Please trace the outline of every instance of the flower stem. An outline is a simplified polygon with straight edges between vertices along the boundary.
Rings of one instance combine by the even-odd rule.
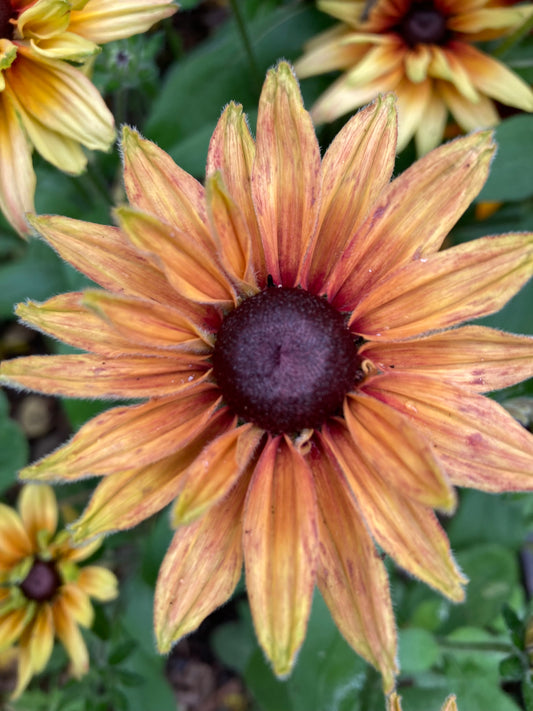
[[[250,67],[255,79],[261,84],[262,79],[251,43],[250,38],[242,12],[241,8],[239,4],[239,0],[230,0],[230,4],[232,9],[233,14],[237,23],[238,30],[247,55]]]

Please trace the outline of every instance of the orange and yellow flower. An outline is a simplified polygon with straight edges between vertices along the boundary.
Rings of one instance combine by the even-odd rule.
[[[63,530],[56,534],[58,514],[55,496],[50,486],[30,484],[23,487],[18,500],[18,512],[0,502],[0,647],[0,651],[7,650],[16,645],[18,665],[18,682],[13,696],[19,696],[26,687],[32,676],[45,668],[53,648],[54,634],[62,642],[71,660],[71,671],[77,678],[87,671],[89,663],[87,650],[78,626],[90,627],[94,618],[90,597],[103,601],[112,600],[117,594],[117,579],[111,571],[100,566],[89,565],[81,568],[78,563],[89,557],[99,545],[98,541],[76,548],[72,545],[69,534]]]
[[[318,8],[343,22],[310,41],[304,55],[296,64],[296,72],[301,78],[339,69],[342,74],[319,99],[310,112],[316,123],[329,122],[363,105],[381,92],[394,91],[398,97],[399,128],[398,151],[414,136],[418,153],[423,154],[442,142],[448,111],[464,131],[497,125],[499,119],[494,100],[527,111],[533,111],[533,90],[502,63],[475,47],[473,43],[506,36],[511,33],[533,14],[533,4],[508,6],[505,2],[490,0],[380,0],[370,3],[354,0],[318,0]]]
[[[33,147],[51,164],[68,173],[78,174],[84,170],[87,160],[82,147],[107,151],[115,138],[114,121],[101,96],[82,70],[71,64],[85,62],[99,51],[98,45],[145,31],[154,23],[174,13],[177,7],[170,0],[0,0],[0,207],[13,227],[23,236],[29,231],[24,214],[34,210],[35,175],[32,166],[32,151]]]
[[[533,234],[504,234],[439,251],[445,236],[484,184],[495,147],[490,132],[479,132],[436,149],[390,183],[396,151],[396,110],[393,96],[382,97],[349,120],[321,159],[317,139],[290,66],[284,63],[268,73],[259,104],[256,141],[251,136],[240,105],[228,104],[210,140],[205,188],[152,143],[125,127],[122,138],[125,189],[130,204],[116,209],[117,228],[55,216],[32,217],[32,224],[60,255],[103,287],[18,306],[22,320],[89,353],[19,358],[1,364],[4,383],[64,396],[147,399],[144,403],[112,408],[84,425],[68,444],[22,472],[24,478],[69,482],[92,474],[103,477],[82,517],[71,529],[76,541],[131,527],[171,503],[175,535],[160,571],[155,598],[155,625],[159,649],[166,651],[232,594],[244,564],[251,608],[259,641],[278,675],[289,674],[304,635],[316,583],[340,629],[353,648],[383,672],[385,690],[391,690],[396,669],[396,634],[385,568],[373,541],[408,571],[454,600],[462,600],[464,580],[433,510],[453,511],[456,485],[492,491],[532,489],[533,438],[503,408],[480,393],[517,383],[533,373],[533,339],[479,326],[452,327],[500,309],[533,273]]]
[[[390,695],[387,701],[387,711],[402,711],[401,698],[395,693]],[[458,711],[455,695],[452,695],[447,698],[442,707],[440,711]]]

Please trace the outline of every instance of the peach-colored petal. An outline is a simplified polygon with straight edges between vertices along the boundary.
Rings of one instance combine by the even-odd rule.
[[[295,62],[294,68],[298,77],[303,78],[339,69],[348,69],[357,63],[368,49],[368,45],[350,42],[351,32],[341,25],[337,25],[311,39],[305,46],[305,54]]]
[[[18,502],[18,506],[23,524],[35,550],[39,549],[39,534],[46,532],[48,535],[48,539],[55,533],[57,526],[57,505],[55,495],[52,488],[46,485],[40,485],[26,484],[21,491]]]
[[[191,239],[190,233],[182,232],[150,215],[127,207],[120,207],[115,212],[121,227],[135,247],[146,253],[150,260],[163,270],[170,284],[185,298],[202,303],[223,304],[236,301],[235,291],[229,279],[214,260],[214,249],[209,252]]]
[[[428,79],[415,84],[404,78],[396,88],[396,92],[398,99],[398,144],[397,148],[398,152],[405,148],[417,130],[419,126],[427,121],[426,110],[432,94],[432,81]]]
[[[459,60],[450,43],[449,45],[440,47],[436,45],[432,45],[432,58],[428,73],[434,78],[448,82],[467,100],[475,103],[479,99],[479,95],[472,78],[469,72],[465,70],[463,63]]]
[[[27,533],[19,516],[13,509],[0,502],[0,540],[2,544],[0,548],[0,568],[7,569],[15,565],[27,556],[32,554],[35,550],[31,540]]]
[[[102,602],[106,602],[115,599],[118,594],[118,581],[113,572],[101,566],[93,566],[82,567],[75,584],[90,597]]]
[[[57,636],[64,646],[71,661],[70,668],[71,673],[77,678],[81,677],[88,671],[89,665],[89,658],[86,646],[80,631],[76,623],[70,614],[68,609],[62,597],[60,595],[54,602],[52,609],[55,631]]]
[[[514,296],[533,274],[533,233],[518,233],[481,238],[411,262],[376,285],[367,297],[358,302],[350,318],[350,324],[354,331],[371,338],[391,340],[408,338],[425,332],[444,328],[498,311]]]
[[[169,652],[173,643],[197,628],[207,615],[225,602],[231,595],[240,577],[242,568],[242,509],[250,475],[242,476],[228,495],[209,509],[204,516],[191,524],[177,529],[160,569],[155,591],[154,624],[158,647],[163,654]]]
[[[305,635],[315,580],[318,547],[315,492],[312,475],[304,458],[288,440],[282,437],[271,437],[265,446],[255,470],[246,501],[243,526],[244,534],[243,540],[248,596],[258,640],[278,677],[289,674]]]
[[[404,496],[428,507],[441,509],[449,513],[453,512],[456,502],[454,491],[450,484],[425,437],[402,415],[375,399],[361,394],[352,393],[346,398],[344,408],[344,419],[355,444],[362,456],[375,470]]]
[[[399,371],[432,376],[465,386],[480,392],[486,392],[511,386],[533,376],[533,337],[516,335],[480,326],[467,326],[415,340],[400,342],[383,342],[369,341],[360,348],[360,357],[369,358],[379,370],[387,372],[392,368],[397,374]]]
[[[31,661],[32,673],[39,673],[45,668],[50,658],[53,648],[54,632],[51,606],[48,603],[39,605],[32,623],[25,630],[20,640],[19,647],[21,648],[28,647],[29,655]]]
[[[139,398],[153,396],[174,395],[206,378],[208,366],[202,357],[191,354],[176,353],[170,358],[156,358],[128,356],[123,358],[107,359],[94,355],[32,356],[5,361],[0,366],[0,381],[46,393],[59,394],[69,397],[106,398]]]
[[[165,398],[155,399],[141,405],[113,408],[98,415],[85,424],[75,435],[69,443],[37,462],[22,470],[21,476],[28,479],[54,480],[58,479],[72,481],[92,475],[106,475],[122,469],[130,469],[133,461],[137,467],[142,467],[176,452],[198,435],[211,417],[220,399],[219,391],[212,384],[200,384],[198,388],[178,398]]]
[[[328,293],[339,307],[347,304],[349,309],[385,274],[418,256],[423,257],[438,250],[449,231],[481,189],[488,175],[490,161],[495,150],[491,133],[481,132],[448,143],[420,159],[389,185],[361,228],[348,243],[328,286]]]
[[[453,117],[462,128],[467,131],[482,127],[491,127],[497,125],[500,119],[496,108],[493,101],[489,98],[485,96],[480,96],[477,102],[472,102],[468,100],[456,90],[454,86],[445,82],[438,82],[438,90]]]
[[[276,284],[282,283],[286,286],[295,286],[298,281],[297,275],[314,230],[318,214],[320,191],[320,153],[314,129],[309,114],[305,111],[297,81],[290,66],[282,61],[276,69],[268,71],[260,99],[257,123],[256,155],[253,169],[252,192],[265,252],[266,268]]]
[[[460,12],[448,18],[447,23],[447,27],[452,31],[471,34],[481,32],[488,29],[510,29],[519,25],[524,18],[524,13],[520,8],[488,7],[469,12]]]
[[[445,465],[452,483],[491,492],[531,490],[533,486],[533,470],[531,465],[533,454],[533,436],[512,418],[510,414],[494,401],[477,394],[471,394],[462,386],[453,385],[442,380],[411,373],[378,376],[368,381],[363,390],[408,416],[426,435],[432,443],[439,458]]]
[[[322,188],[320,209],[314,243],[310,245],[308,256],[310,264],[305,271],[304,286],[316,293],[321,293],[326,277],[335,265],[347,242],[363,222],[372,206],[389,181],[393,170],[396,147],[396,114],[393,95],[378,99],[369,106],[361,110],[343,127],[326,152],[322,164]]]
[[[91,627],[94,617],[94,611],[90,602],[89,597],[85,591],[78,587],[76,583],[69,583],[62,586],[59,594],[62,599],[62,604],[67,614],[73,618],[76,622],[82,626],[87,627]]]
[[[342,470],[354,495],[359,508],[377,543],[401,566],[409,572],[457,602],[464,599],[463,585],[466,581],[458,569],[452,556],[448,541],[432,510],[404,496],[367,463],[362,457],[348,430],[341,421],[332,421],[323,428],[321,437],[331,452],[332,459]]]
[[[32,618],[35,611],[34,605],[25,605],[25,606],[8,612],[0,616],[0,651],[4,651],[17,641]]]
[[[99,44],[130,37],[135,34],[144,33],[155,23],[174,14],[179,6],[167,0],[112,0],[89,0],[81,10],[70,12],[70,30]]]
[[[340,473],[332,467],[325,454],[313,446],[310,456],[318,503],[319,545],[317,584],[339,629],[352,647],[382,672],[385,693],[393,688],[396,671],[396,633],[386,570],[366,529],[346,483]]]
[[[263,435],[263,431],[249,422],[224,433],[207,445],[181,478],[178,498],[172,512],[172,526],[177,527],[181,525],[188,524],[201,515],[211,506],[225,496],[234,485],[251,460]]]

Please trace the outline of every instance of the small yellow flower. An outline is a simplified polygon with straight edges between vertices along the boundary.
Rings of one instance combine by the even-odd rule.
[[[25,213],[34,211],[35,176],[31,156],[33,147],[50,163],[67,173],[78,174],[84,170],[87,160],[81,146],[97,150],[108,150],[115,137],[114,119],[97,90],[83,72],[71,63],[83,63],[98,52],[101,44],[145,31],[154,23],[176,11],[176,5],[168,0],[0,0],[0,207],[13,227],[22,235],[28,232]]]
[[[115,575],[106,568],[91,565],[79,568],[78,563],[89,557],[98,548],[99,540],[79,548],[74,548],[66,531],[57,532],[57,506],[55,496],[50,486],[33,484],[24,486],[19,496],[18,512],[0,502],[0,651],[6,650],[17,644],[18,680],[14,696],[19,696],[26,687],[33,675],[43,670],[52,652],[54,635],[62,642],[71,660],[71,673],[78,678],[87,671],[89,663],[87,650],[78,626],[90,627],[94,618],[90,597],[106,602],[117,596],[117,581]]]
[[[533,111],[533,91],[515,74],[500,62],[477,49],[472,43],[509,35],[533,13],[533,4],[508,6],[508,3],[491,0],[379,0],[369,3],[352,0],[318,0],[318,8],[344,22],[309,42],[304,56],[296,63],[296,72],[301,78],[340,69],[344,72],[320,98],[310,112],[316,123],[328,122],[366,103],[382,91],[394,91],[398,97],[399,125],[398,151],[414,136],[419,154],[423,154],[442,142],[448,111],[465,131],[497,125],[499,117],[493,100],[527,111]]]
[[[126,127],[123,132],[124,181],[129,203],[116,211],[119,228],[51,216],[32,217],[32,224],[61,255],[103,287],[18,306],[23,321],[90,353],[13,359],[0,365],[3,382],[65,396],[145,399],[142,403],[112,408],[84,425],[68,444],[22,472],[23,478],[71,481],[91,475],[103,476],[82,518],[71,526],[76,541],[131,527],[171,503],[176,532],[160,571],[155,596],[155,626],[159,649],[165,652],[233,594],[244,562],[249,599],[259,641],[278,675],[289,674],[304,637],[316,583],[347,642],[382,672],[386,691],[392,691],[396,669],[396,633],[386,572],[374,541],[404,568],[455,601],[462,600],[464,579],[433,509],[449,512],[455,507],[454,484],[492,491],[533,489],[533,438],[504,409],[481,393],[511,385],[533,374],[533,339],[460,323],[498,311],[533,273],[533,233],[488,237],[440,251],[444,238],[484,184],[495,147],[490,132],[480,132],[439,147],[391,182],[396,150],[396,110],[392,95],[380,98],[351,119],[321,158],[315,133],[290,66],[283,62],[267,75],[259,103],[256,141],[251,136],[241,106],[228,104],[209,144],[205,188],[153,144]]]
[[[387,711],[402,711],[401,698],[395,692],[388,698],[387,707]],[[458,711],[455,695],[452,695],[447,698],[442,707],[440,711]]]

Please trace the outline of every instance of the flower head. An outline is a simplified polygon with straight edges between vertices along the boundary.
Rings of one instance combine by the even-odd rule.
[[[67,173],[78,174],[84,170],[87,160],[82,147],[106,151],[115,139],[114,119],[97,90],[82,70],[71,64],[84,62],[97,53],[101,44],[145,31],[155,22],[174,13],[177,7],[169,0],[12,0],[0,0],[0,207],[13,227],[21,234],[29,232],[24,213],[34,211],[33,201],[35,182],[31,156],[33,147],[50,163]]]
[[[465,132],[498,124],[498,114],[493,100],[527,111],[533,111],[533,91],[515,74],[500,62],[475,47],[473,43],[509,35],[533,14],[533,4],[508,6],[504,1],[482,0],[471,1],[457,0],[378,0],[368,3],[351,0],[318,0],[318,7],[343,22],[311,41],[304,56],[296,63],[296,71],[301,78],[339,69],[344,72],[319,99],[310,113],[317,124],[331,121],[364,104],[381,92],[394,91],[398,97],[399,127],[398,150],[402,149],[414,135],[418,153],[423,154],[442,142],[448,111]]]
[[[124,180],[129,203],[115,211],[120,227],[107,227],[54,216],[33,217],[32,224],[61,255],[103,287],[18,306],[21,319],[90,353],[17,359],[1,364],[4,382],[66,396],[147,398],[146,402],[110,409],[86,424],[67,445],[22,472],[24,478],[71,481],[94,474],[104,477],[73,532],[77,541],[132,526],[174,501],[171,518],[177,529],[161,569],[156,590],[155,623],[159,648],[165,651],[231,595],[245,565],[248,594],[259,640],[279,676],[289,673],[304,637],[315,582],[350,645],[383,672],[386,689],[391,689],[395,672],[396,636],[386,573],[372,538],[404,568],[456,601],[463,598],[463,579],[433,509],[451,511],[455,506],[454,484],[492,491],[532,489],[533,438],[502,408],[479,393],[517,382],[533,372],[533,340],[477,326],[450,327],[501,308],[533,271],[533,234],[508,234],[438,251],[449,230],[483,185],[494,149],[490,133],[478,133],[440,147],[390,183],[396,148],[396,117],[393,97],[380,98],[350,120],[321,159],[315,133],[290,67],[284,62],[268,73],[259,103],[256,142],[252,139],[241,106],[230,103],[220,118],[209,147],[205,188],[173,163],[168,155],[127,127],[123,133]]]
[[[61,640],[71,660],[71,671],[76,676],[82,676],[88,669],[88,654],[78,626],[91,627],[93,615],[90,597],[105,602],[117,596],[117,580],[112,572],[103,567],[91,565],[80,567],[78,563],[89,557],[99,545],[98,541],[76,549],[65,530],[56,533],[58,512],[53,490],[47,485],[28,484],[21,491],[18,503],[18,512],[0,502],[0,536],[2,543],[0,551],[0,652],[17,644],[18,681],[14,696],[20,695],[34,674],[44,670],[52,651],[54,634]]]

